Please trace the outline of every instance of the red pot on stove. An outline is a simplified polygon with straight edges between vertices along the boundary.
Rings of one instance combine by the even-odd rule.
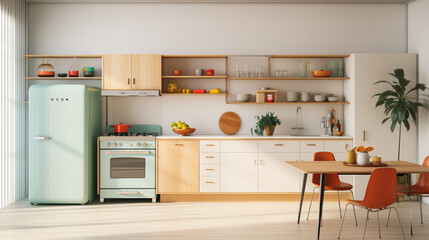
[[[114,129],[114,132],[117,133],[128,133],[128,129],[129,127],[133,127],[132,125],[122,124],[122,122],[119,124],[113,125]]]

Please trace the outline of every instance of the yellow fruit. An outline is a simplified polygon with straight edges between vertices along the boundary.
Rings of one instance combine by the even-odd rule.
[[[178,125],[174,122],[173,122],[169,125],[172,127],[176,126]]]
[[[182,129],[187,129],[188,128],[185,124],[184,126],[183,124]]]
[[[178,126],[176,125],[171,128],[175,129],[178,129]]]
[[[177,125],[178,125],[183,123],[181,121],[177,121]]]
[[[183,125],[181,124],[177,124],[177,126],[179,129],[182,128]]]

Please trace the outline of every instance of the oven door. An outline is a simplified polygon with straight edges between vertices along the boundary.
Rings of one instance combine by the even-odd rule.
[[[100,150],[100,188],[155,188],[155,150]]]

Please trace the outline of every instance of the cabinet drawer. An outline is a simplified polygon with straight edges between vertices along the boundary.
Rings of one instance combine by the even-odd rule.
[[[227,141],[220,141],[220,152],[225,153],[257,153],[258,151],[258,141],[254,140],[231,140]]]
[[[310,140],[308,141],[301,141],[300,146],[301,152],[315,153],[316,152],[324,151],[324,141],[322,140]]]
[[[219,153],[200,153],[200,163],[219,163]]]
[[[278,140],[280,141],[272,140],[261,140],[259,141],[258,142],[259,148],[259,152],[267,153],[274,152],[272,153],[279,152],[300,152],[300,143],[299,141],[287,140]]]
[[[353,149],[353,141],[351,140],[326,140],[325,143],[325,151],[341,153],[346,152],[345,147],[347,143],[351,149],[352,147]]]
[[[219,164],[200,164],[200,176],[219,176]]]
[[[219,152],[219,141],[200,141],[200,152]]]
[[[219,177],[201,177],[200,180],[200,192],[219,192]]]

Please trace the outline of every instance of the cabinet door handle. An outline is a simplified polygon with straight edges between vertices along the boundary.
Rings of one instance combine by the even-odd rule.
[[[213,184],[216,182],[212,181],[207,181],[204,183]]]
[[[260,160],[260,165],[264,166],[265,164],[266,163],[262,160]]]
[[[256,159],[254,161],[254,165],[258,165],[258,163]]]
[[[204,158],[207,158],[212,159],[216,157],[212,156],[207,156]]]
[[[316,144],[307,144],[307,146],[316,146]]]
[[[184,144],[175,144],[175,146],[184,146]]]
[[[204,169],[207,171],[215,171],[215,169]]]
[[[366,141],[366,132],[367,131],[363,130],[363,141]]]
[[[128,85],[130,85],[130,78],[128,78]]]
[[[137,84],[136,83],[135,78],[133,78],[133,85]]]
[[[214,146],[214,144],[205,144],[205,146]]]
[[[275,146],[283,146],[283,144],[275,144]]]

